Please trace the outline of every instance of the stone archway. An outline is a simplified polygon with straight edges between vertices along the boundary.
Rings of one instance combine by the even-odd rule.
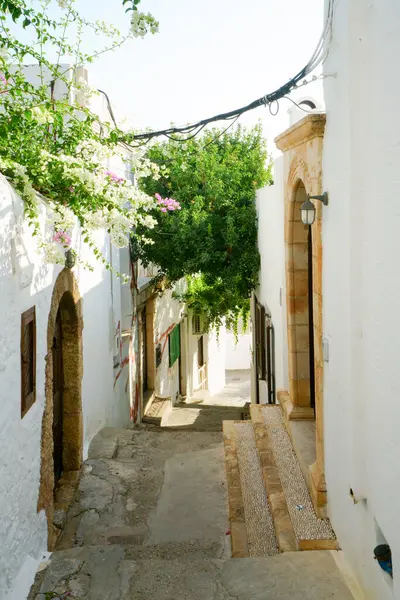
[[[316,430],[315,443],[316,462],[310,466],[308,479],[309,487],[316,509],[321,509],[326,503],[326,486],[324,472],[323,390],[322,311],[322,204],[316,201],[316,218],[309,233],[309,227],[301,222],[300,207],[307,194],[313,195],[322,194],[322,157],[323,137],[326,117],[323,113],[307,116],[292,126],[275,140],[277,146],[284,154],[286,281],[287,326],[289,382],[288,398],[284,404],[284,413],[288,421],[315,419]],[[313,365],[310,364],[310,349],[311,341],[313,346]],[[308,279],[312,271],[312,281]],[[308,327],[312,321],[312,330]]]
[[[59,275],[54,286],[48,320],[47,333],[47,349],[45,373],[45,405],[42,422],[41,451],[41,469],[38,505],[38,511],[45,510],[48,526],[48,548],[52,551],[60,531],[60,523],[55,522],[56,511],[65,512],[73,496],[73,492],[79,478],[79,471],[82,463],[83,445],[83,433],[81,383],[83,371],[82,334],[83,323],[82,316],[82,303],[75,277],[70,269],[64,269]],[[55,373],[53,361],[56,327],[61,327],[62,335],[62,405],[62,468],[63,472],[56,489],[55,482],[53,454],[54,450],[53,433],[53,378]]]
[[[293,197],[288,207],[288,220],[286,246],[287,252],[286,275],[287,280],[288,334],[289,393],[291,405],[290,418],[314,418],[315,396],[313,356],[313,322],[312,305],[313,295],[310,289],[310,282],[312,275],[312,265],[310,259],[311,228],[302,224],[300,208],[307,196],[306,188],[302,180],[298,179],[294,184]]]

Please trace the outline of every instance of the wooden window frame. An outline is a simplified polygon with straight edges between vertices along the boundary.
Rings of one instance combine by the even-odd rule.
[[[36,315],[35,306],[21,314],[21,338],[20,342],[21,356],[21,418],[23,418],[27,413],[36,400]],[[27,376],[27,366],[32,360],[32,391],[25,395],[25,383]],[[32,344],[31,348],[26,348],[25,345],[26,336],[25,336],[27,326],[31,323],[33,323],[32,330]],[[30,354],[29,358],[27,355],[28,351]]]
[[[171,332],[168,337],[169,357],[169,368],[172,368],[176,361],[180,358],[181,354],[180,335],[180,324],[177,324]],[[174,347],[173,349],[172,341],[175,336],[178,344],[179,342],[179,351],[175,357],[173,353]]]

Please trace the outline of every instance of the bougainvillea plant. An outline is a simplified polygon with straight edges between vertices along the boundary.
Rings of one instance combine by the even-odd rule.
[[[159,179],[148,177],[141,180],[142,189],[151,196],[158,194],[162,197],[173,196],[182,208],[167,218],[165,212],[157,215],[157,226],[149,235],[155,244],[137,244],[136,252],[144,263],[153,263],[161,266],[161,272],[171,284],[186,276],[188,280],[187,290],[182,298],[194,311],[204,313],[209,325],[221,325],[224,321],[236,330],[239,318],[246,320],[249,309],[249,297],[257,284],[259,267],[259,256],[257,248],[257,224],[255,202],[256,189],[272,182],[271,169],[260,125],[248,130],[240,127],[224,134],[217,130],[212,130],[185,143],[173,141],[154,144],[148,151],[149,161],[166,166]]]
[[[139,190],[124,173],[132,169],[138,182],[141,177],[159,178],[160,169],[147,158],[142,148],[133,148],[120,142],[126,133],[111,116],[103,117],[91,109],[91,99],[96,92],[89,87],[82,68],[102,54],[113,50],[132,39],[157,32],[158,24],[152,16],[138,11],[136,0],[126,7],[131,17],[130,29],[124,36],[112,25],[102,22],[90,23],[75,10],[73,0],[43,0],[29,3],[25,0],[0,1],[0,171],[10,179],[24,201],[26,217],[48,261],[63,263],[65,250],[72,245],[71,231],[79,221],[83,241],[91,247],[96,257],[110,267],[93,240],[93,231],[102,227],[109,232],[112,243],[119,247],[128,245],[131,228],[141,226],[142,242],[146,242],[146,234],[157,222],[154,215],[165,207],[155,197]],[[103,39],[103,46],[96,52],[85,51],[84,42],[88,31],[96,34],[96,40]],[[127,167],[122,174],[111,171],[105,166],[112,157]],[[46,203],[52,226],[44,228],[39,218],[42,203]],[[30,68],[24,67],[28,63],[34,63]]]

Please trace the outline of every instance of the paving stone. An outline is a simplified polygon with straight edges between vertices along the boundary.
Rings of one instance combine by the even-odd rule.
[[[82,545],[86,540],[87,533],[92,531],[93,526],[99,522],[100,518],[98,513],[93,509],[85,512],[83,514],[80,518],[79,523],[76,534],[76,540],[78,545]]]
[[[223,566],[221,577],[225,588],[234,599],[242,600],[353,600],[353,597],[345,584],[333,558],[329,552],[315,551],[313,552],[287,552],[274,557],[258,558],[246,558],[239,560],[226,561]]]
[[[55,555],[46,571],[44,579],[40,589],[40,593],[49,592],[55,590],[56,587],[60,585],[60,582],[65,582],[72,577],[81,569],[84,561],[77,557],[64,558],[63,555]],[[63,591],[67,591],[67,584],[65,583],[65,586]]]
[[[89,449],[88,455],[89,459],[102,458],[112,458],[116,455],[118,442],[118,430],[114,428],[105,428],[98,432],[91,442]]]
[[[249,551],[247,531],[245,522],[233,521],[231,524],[232,555],[233,558],[241,558],[249,556]]]
[[[79,503],[82,509],[95,509],[100,510],[105,508],[109,503],[110,505],[113,495],[113,489],[112,484],[105,480],[90,474],[85,474],[82,478],[79,487],[81,494],[79,501]]]

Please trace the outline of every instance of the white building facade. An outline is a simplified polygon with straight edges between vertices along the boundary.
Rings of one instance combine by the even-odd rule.
[[[317,513],[330,517],[345,558],[365,597],[372,600],[400,599],[400,586],[396,566],[400,558],[400,521],[397,498],[399,491],[400,439],[397,426],[399,419],[399,385],[396,344],[399,329],[400,282],[396,275],[400,241],[399,232],[400,198],[400,114],[398,110],[400,87],[393,75],[391,59],[399,54],[400,5],[396,0],[357,2],[348,0],[334,3],[333,34],[324,68],[325,73],[324,88],[326,116],[316,110],[290,123],[290,127],[275,140],[283,154],[275,164],[274,186],[258,191],[259,245],[262,265],[257,300],[271,316],[274,328],[274,371],[277,399],[281,403],[292,438],[301,427],[315,438],[313,451],[301,461],[308,460],[308,485]],[[310,228],[302,223],[300,209],[308,194],[319,195],[328,193],[328,205],[314,199],[316,218]],[[383,571],[374,557],[374,548],[381,544],[389,544],[392,554],[393,578]],[[253,351],[253,400],[265,401],[264,382],[255,376],[256,358]],[[253,306],[253,324],[257,320]]]
[[[2,175],[0,185],[0,293],[2,308],[0,315],[0,382],[2,405],[0,424],[0,444],[2,459],[1,480],[2,484],[0,534],[2,550],[0,560],[0,598],[21,599],[29,590],[38,562],[46,551],[54,546],[66,507],[57,497],[59,490],[72,493],[82,460],[86,458],[89,444],[94,435],[105,425],[121,426],[129,422],[129,395],[126,391],[127,368],[123,376],[118,377],[118,328],[122,318],[121,284],[99,263],[93,273],[77,265],[72,269],[43,263],[43,258],[23,219],[23,203]],[[118,252],[113,254],[107,235],[98,231],[96,243],[117,269],[123,269]],[[82,248],[82,259],[91,261],[93,257]],[[46,210],[43,205],[41,220],[46,221]],[[76,228],[74,235],[79,247],[79,232]]]

